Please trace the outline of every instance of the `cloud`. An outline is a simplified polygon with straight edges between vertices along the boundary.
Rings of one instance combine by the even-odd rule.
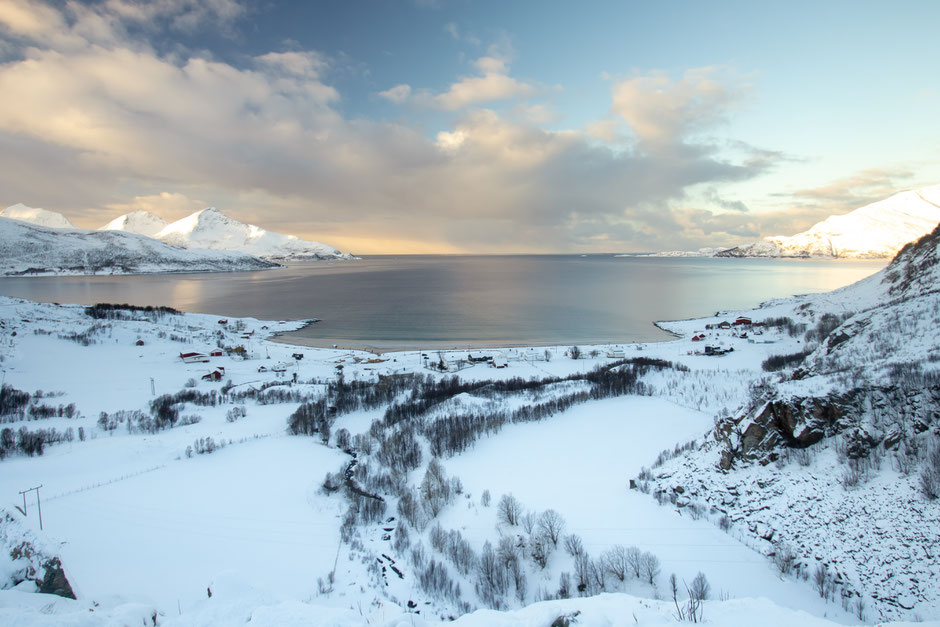
[[[702,140],[732,107],[735,85],[724,85],[714,71],[690,72],[674,82],[657,73],[616,84],[610,99],[620,120],[583,130],[549,130],[543,127],[551,113],[539,102],[525,102],[503,114],[481,107],[489,102],[534,97],[540,88],[511,77],[507,54],[494,50],[474,63],[477,75],[458,79],[443,93],[429,94],[402,84],[385,91],[381,97],[409,101],[425,96],[429,104],[454,113],[454,119],[431,139],[423,126],[345,117],[338,108],[342,96],[327,80],[332,62],[318,51],[266,52],[232,65],[206,53],[181,50],[166,55],[127,31],[152,9],[148,3],[111,2],[93,6],[99,27],[91,28],[92,17],[38,2],[0,1],[0,21],[23,40],[15,56],[0,66],[0,202],[44,206],[99,225],[132,206],[178,216],[202,198],[240,219],[314,239],[387,249],[405,241],[413,250],[484,251],[649,250],[714,234],[742,233],[762,226],[750,216],[723,217],[672,208],[686,203],[690,189],[752,179],[774,166],[776,155],[740,144],[730,151],[722,143]],[[154,28],[179,29],[173,7],[182,15],[200,15],[194,2],[166,2]],[[215,15],[237,20],[239,4],[209,4]],[[630,126],[636,143],[607,144]],[[644,106],[639,96],[659,90],[658,107]],[[42,24],[57,23],[58,33]]]
[[[800,205],[811,205],[824,208],[833,214],[844,213],[885,198],[895,193],[911,180],[913,173],[905,167],[895,167],[893,168],[872,168],[859,171],[849,176],[841,178],[824,185],[778,194],[781,196],[790,198]]]
[[[724,209],[730,211],[745,213],[749,212],[749,209],[745,203],[740,201],[733,201],[723,198],[714,187],[710,187],[705,190],[704,196],[707,201]]]
[[[680,80],[674,80],[661,71],[624,80],[614,85],[612,91],[613,100],[611,111],[624,119],[636,136],[639,144],[644,150],[659,151],[671,148],[698,132],[712,129],[722,122],[736,99],[740,87],[734,88],[728,78],[721,80],[719,69],[708,67],[686,70]]]
[[[270,52],[256,57],[256,61],[261,65],[277,72],[292,76],[311,79],[317,79],[327,67],[327,63],[321,54],[311,51],[295,51],[293,52]]]
[[[379,96],[394,103],[399,104],[403,103],[408,100],[411,95],[411,87],[406,84],[400,84],[387,90],[378,93]]]
[[[506,59],[498,56],[488,55],[479,58],[472,63],[479,75],[463,77],[451,84],[446,91],[436,94],[427,89],[413,90],[409,85],[400,84],[377,94],[395,104],[411,103],[417,106],[448,111],[457,111],[490,102],[528,98],[539,93],[539,89],[533,84],[513,78],[509,74],[509,65]]]
[[[509,68],[505,60],[490,56],[478,58],[474,64],[481,76],[465,77],[451,85],[447,92],[437,95],[433,100],[434,104],[441,109],[452,111],[486,102],[530,97],[538,91],[533,85],[513,78],[508,74]]]

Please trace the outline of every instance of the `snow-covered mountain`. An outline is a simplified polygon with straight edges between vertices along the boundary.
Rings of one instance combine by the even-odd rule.
[[[244,253],[221,251],[195,250],[183,250],[145,236],[117,231],[92,231],[74,228],[68,229],[46,227],[6,218],[0,218],[0,275],[86,274],[241,271],[271,268],[277,265]]]
[[[209,207],[170,224],[153,236],[168,244],[185,248],[199,248],[245,252],[268,260],[301,259],[327,259],[350,258],[336,249],[318,242],[303,240],[295,236],[275,233],[254,225],[244,223],[227,216],[214,207]]]
[[[932,231],[940,221],[940,184],[916,190],[902,192],[880,201],[866,205],[844,215],[832,216],[801,233],[791,236],[773,236],[756,243],[725,250],[714,255],[725,257],[802,257],[871,258],[889,258],[905,245]]]
[[[0,212],[0,217],[7,218],[51,228],[64,228],[73,229],[77,227],[62,214],[39,208],[35,208],[29,207],[18,202],[17,204],[10,206]]]
[[[106,231],[122,231],[142,235],[149,237],[153,237],[168,225],[168,222],[162,218],[148,211],[142,210],[136,210],[116,218],[107,224],[99,228],[99,230]]]

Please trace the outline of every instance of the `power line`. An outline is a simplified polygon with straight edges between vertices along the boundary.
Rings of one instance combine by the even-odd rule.
[[[24,516],[27,516],[27,507],[26,494],[32,491],[36,491],[37,505],[39,520],[40,531],[43,529],[41,511],[41,505],[39,491],[43,484],[39,484],[41,485],[22,491],[20,491],[19,494],[23,495],[23,503],[24,501],[23,512]]]

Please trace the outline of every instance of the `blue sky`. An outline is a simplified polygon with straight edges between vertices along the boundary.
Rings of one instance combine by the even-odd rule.
[[[621,252],[736,244],[804,229],[820,219],[909,188],[938,182],[940,86],[940,40],[934,35],[940,4],[929,2],[536,2],[416,1],[242,2],[238,0],[109,0],[89,3],[0,0],[0,128],[0,204],[22,203],[64,212],[78,224],[93,228],[130,209],[149,209],[171,220],[210,204],[240,219],[360,252]]]

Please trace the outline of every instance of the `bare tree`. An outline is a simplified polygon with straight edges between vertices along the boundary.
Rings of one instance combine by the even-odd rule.
[[[625,549],[627,563],[632,571],[635,578],[640,578],[642,569],[642,555],[640,550],[636,546],[632,546]]]
[[[565,526],[564,518],[556,511],[552,509],[548,509],[541,514],[538,520],[538,526],[540,533],[550,540],[556,547],[557,545]]]
[[[629,571],[629,565],[627,561],[627,553],[625,547],[620,545],[616,545],[604,553],[602,558],[604,566],[607,570],[620,581],[624,581]]]
[[[564,548],[569,555],[576,558],[582,555],[584,552],[583,542],[579,536],[575,534],[569,534],[564,537]]]
[[[517,526],[522,514],[522,504],[511,494],[507,494],[502,496],[497,506],[497,517],[500,522],[513,526]]]
[[[489,490],[485,489],[481,495],[481,505],[484,507],[489,507],[491,503],[491,495]]]
[[[701,601],[707,600],[710,592],[710,585],[702,572],[698,572],[691,585],[689,588],[690,595]]]
[[[534,512],[528,511],[520,517],[520,524],[525,532],[531,535],[535,526],[537,518]]]
[[[642,572],[644,577],[650,585],[655,585],[655,579],[658,575],[660,571],[660,563],[658,558],[654,554],[647,552],[642,554],[641,563],[642,561]]]

